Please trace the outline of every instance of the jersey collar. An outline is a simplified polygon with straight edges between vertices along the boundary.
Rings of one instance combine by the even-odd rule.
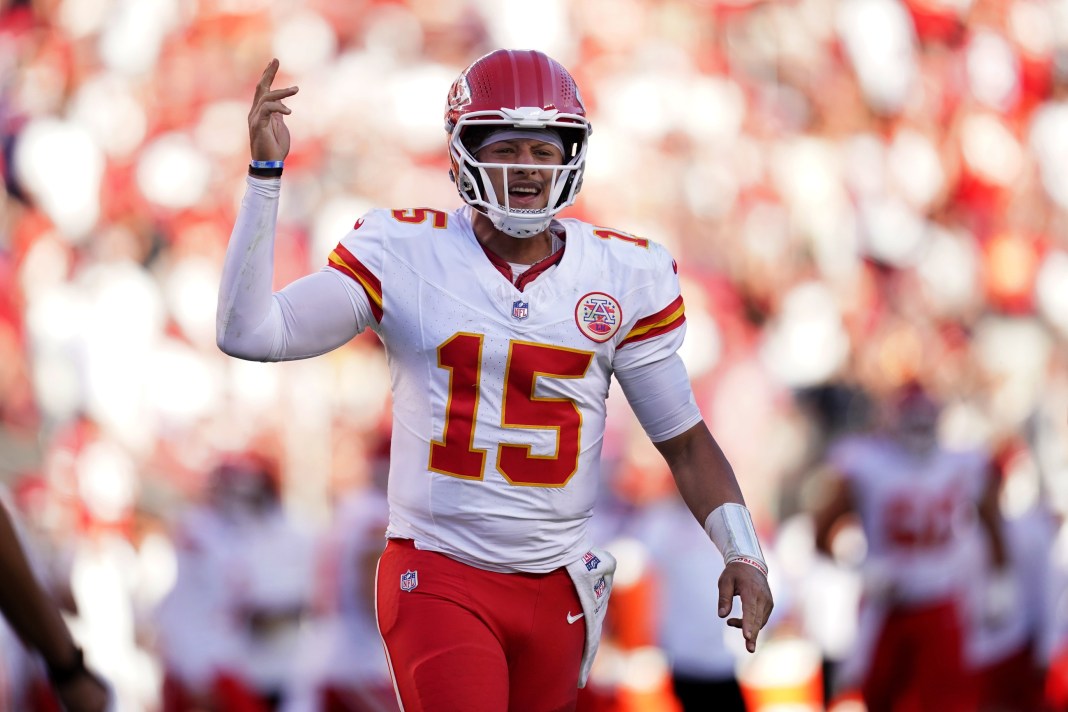
[[[532,265],[518,276],[517,280],[514,275],[510,264],[505,260],[488,249],[476,238],[476,242],[494,267],[510,282],[512,282],[518,291],[523,292],[525,287],[540,275],[553,266],[560,262],[563,257],[566,246],[566,230],[560,225],[554,222],[549,228],[563,243],[561,247],[549,256]]]

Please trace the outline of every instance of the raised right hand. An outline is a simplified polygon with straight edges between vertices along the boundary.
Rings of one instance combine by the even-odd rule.
[[[282,117],[292,112],[281,101],[299,92],[298,87],[294,86],[272,91],[271,87],[279,67],[279,61],[273,58],[264,71],[256,88],[253,103],[248,116],[251,156],[252,160],[284,160],[290,149],[290,135]]]

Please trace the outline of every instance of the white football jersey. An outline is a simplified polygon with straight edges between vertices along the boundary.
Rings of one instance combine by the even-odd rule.
[[[329,266],[348,276],[354,299],[371,305],[359,324],[377,332],[385,346],[390,367],[394,407],[389,482],[389,537],[411,538],[419,548],[439,551],[467,563],[490,570],[546,572],[573,562],[588,548],[587,521],[594,505],[611,373],[661,360],[675,352],[683,340],[685,316],[674,261],[664,248],[650,241],[570,219],[553,223],[567,246],[553,258],[540,263],[513,285],[508,265],[483,249],[472,230],[470,207],[448,213],[428,209],[372,211],[362,218],[331,254]]]
[[[917,604],[942,600],[961,592],[973,537],[977,536],[975,509],[983,490],[990,460],[982,453],[936,449],[924,456],[914,454],[888,437],[850,437],[831,449],[831,463],[849,480],[868,546],[868,564],[879,569],[901,602]]]

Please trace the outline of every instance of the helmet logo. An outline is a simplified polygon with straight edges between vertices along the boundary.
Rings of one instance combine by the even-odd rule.
[[[472,100],[471,89],[465,71],[454,83],[450,91],[448,98],[449,107],[451,111],[457,111],[470,104]]]
[[[576,323],[580,331],[588,338],[597,343],[602,343],[609,340],[619,329],[622,318],[622,310],[617,300],[611,296],[603,293],[593,292],[581,297],[576,305],[575,316]]]

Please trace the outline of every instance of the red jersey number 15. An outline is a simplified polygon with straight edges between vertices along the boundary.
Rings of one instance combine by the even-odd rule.
[[[535,396],[535,387],[539,376],[562,379],[584,377],[592,361],[591,352],[514,340],[510,342],[505,373],[501,423],[504,428],[556,431],[556,447],[553,455],[533,455],[530,445],[502,443],[497,446],[496,468],[511,485],[559,487],[566,485],[578,468],[582,415],[572,399]],[[474,429],[477,422],[480,397],[483,335],[462,332],[453,335],[437,348],[438,367],[449,371],[449,387],[443,438],[431,442],[429,470],[464,479],[482,480],[487,450],[474,448]]]

